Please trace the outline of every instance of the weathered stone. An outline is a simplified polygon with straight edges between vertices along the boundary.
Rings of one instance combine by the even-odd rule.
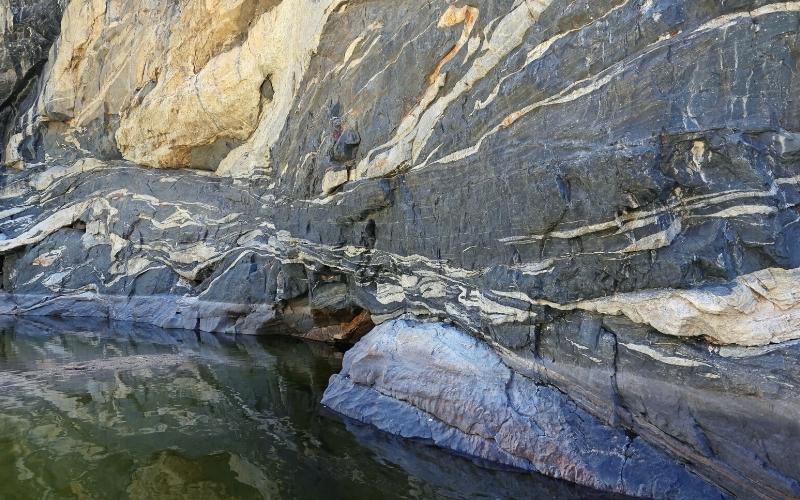
[[[345,130],[335,143],[333,147],[331,158],[334,161],[342,163],[349,162],[355,159],[359,145],[361,141],[360,137],[356,131],[352,130]]]
[[[721,493],[642,441],[605,425],[575,405],[562,393],[514,373],[487,345],[451,327],[396,321],[381,325],[346,354],[342,374],[334,375],[322,403],[344,414],[401,436],[429,440],[440,446],[506,464],[530,469],[600,489],[647,497],[684,498],[721,498]]]
[[[64,2],[57,0],[0,0],[0,142],[4,145],[0,150],[2,164],[18,168],[28,161],[36,159],[36,148],[31,143],[37,141],[39,131],[32,117],[26,114],[36,96],[37,87],[50,47],[59,33],[59,22]]]
[[[327,326],[316,326],[307,332],[301,335],[304,339],[333,343],[354,344],[370,331],[375,326],[368,311],[362,311],[349,322]]]
[[[322,181],[322,189],[325,194],[330,194],[349,180],[349,171],[345,168],[335,167],[326,171]]]
[[[718,2],[677,0],[479,0],[469,3],[368,0],[362,2],[262,0],[148,2],[71,0],[46,64],[43,57],[58,31],[59,9],[35,0],[0,3],[0,92],[15,87],[0,109],[4,160],[15,166],[0,177],[0,253],[3,271],[0,311],[12,314],[108,317],[197,330],[271,334],[281,319],[299,333],[337,340],[360,314],[379,324],[400,317],[455,323],[508,369],[520,399],[564,415],[583,415],[618,438],[631,432],[627,464],[660,463],[661,449],[727,492],[742,497],[798,497],[798,393],[797,271],[800,267],[800,172],[800,84],[797,61],[799,3],[767,0]],[[587,473],[537,456],[526,457],[547,473],[642,495],[669,496],[648,482],[656,473],[644,467],[617,478],[589,459]],[[379,424],[388,429],[422,433],[415,409],[383,393],[380,404],[409,417]],[[350,413],[364,421],[375,391],[340,386],[342,395],[354,395]],[[509,452],[454,438],[441,444],[501,459]],[[479,424],[488,426],[511,407],[502,397]],[[473,382],[474,393],[493,392],[490,377]],[[440,422],[453,420],[443,401]]]

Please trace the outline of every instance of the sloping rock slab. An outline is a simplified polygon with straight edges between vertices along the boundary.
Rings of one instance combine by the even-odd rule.
[[[566,395],[551,387],[540,385],[508,368],[488,345],[452,327],[441,324],[397,320],[381,324],[346,354],[341,374],[333,376],[322,403],[342,414],[400,436],[430,441],[436,445],[453,451],[567,480],[603,490],[645,497],[664,498],[721,498],[722,494],[682,465],[637,437],[606,425],[576,405]]]

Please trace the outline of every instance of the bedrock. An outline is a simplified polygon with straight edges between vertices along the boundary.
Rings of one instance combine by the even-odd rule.
[[[798,496],[800,445],[794,437],[800,434],[800,346],[793,340],[767,344],[774,331],[796,336],[791,320],[798,300],[795,269],[765,268],[729,281],[718,279],[688,288],[655,288],[563,302],[535,284],[547,285],[562,264],[496,264],[469,270],[443,259],[392,252],[383,245],[395,242],[388,228],[376,222],[375,241],[319,243],[275,225],[276,214],[288,209],[267,190],[250,183],[193,172],[147,169],[125,162],[81,161],[34,166],[22,171],[8,171],[0,194],[9,206],[0,218],[3,290],[0,301],[3,313],[33,316],[97,316],[177,328],[234,333],[263,333],[277,321],[288,320],[311,332],[307,314],[344,324],[338,311],[369,311],[377,323],[407,313],[423,319],[451,321],[496,353],[514,373],[566,394],[578,406],[606,424],[633,432],[645,441],[679,459],[721,488],[746,498]],[[732,332],[726,326],[748,318],[752,310],[766,315],[763,327],[738,339],[767,339],[761,346],[717,345],[705,339],[724,339]],[[331,214],[314,223],[313,230],[332,231],[339,216],[358,205],[328,206]],[[365,203],[388,196],[392,205],[406,205],[399,192],[364,189],[360,194]]]
[[[0,178],[0,251],[3,311],[19,315],[90,315],[210,331],[263,334],[277,320],[288,320],[314,337],[342,331],[365,312],[377,323],[409,313],[420,320],[451,322],[500,357],[517,386],[530,379],[531,400],[548,401],[544,394],[554,387],[600,423],[632,433],[726,491],[742,497],[800,497],[798,344],[800,337],[800,64],[800,2],[765,0],[482,0],[463,2],[404,0],[69,1],[59,24],[53,0],[4,1],[1,73],[6,74],[2,174]],[[11,67],[18,41],[29,56],[22,67]],[[314,332],[309,316],[329,329]]]
[[[541,473],[604,490],[646,497],[684,498],[721,498],[721,493],[681,465],[636,436],[606,425],[576,405],[563,393],[550,386],[542,385],[510,369],[496,353],[485,344],[451,326],[398,320],[380,325],[345,355],[342,373],[333,376],[322,403],[343,414],[403,437],[426,440],[461,453]]]
[[[381,324],[346,354],[343,372],[333,377],[323,402],[340,413],[401,436],[425,440],[459,452],[609,490],[659,498],[709,498],[708,486],[687,471],[692,471],[718,488],[721,494],[744,498],[785,498],[799,495],[796,441],[800,408],[795,389],[800,381],[800,345],[711,349],[701,343],[689,344],[647,331],[625,320],[585,315],[567,315],[537,333],[529,345],[504,348],[502,334],[481,340],[451,325],[404,319]]]

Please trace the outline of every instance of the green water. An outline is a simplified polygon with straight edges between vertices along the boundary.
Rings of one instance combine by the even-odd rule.
[[[340,370],[342,353],[328,347],[279,337],[230,337],[162,330],[88,320],[0,319],[0,500],[73,498],[84,499],[243,499],[276,498],[367,499],[400,498],[586,498],[598,495],[577,487],[538,476],[488,468],[421,443],[401,441],[333,414],[318,404],[330,375]]]

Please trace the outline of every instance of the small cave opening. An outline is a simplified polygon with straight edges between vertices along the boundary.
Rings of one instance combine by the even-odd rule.
[[[260,89],[260,93],[262,98],[262,103],[263,105],[263,100],[272,101],[275,93],[273,84],[271,78],[271,76],[267,76],[261,85]]]
[[[260,328],[258,334],[265,335],[286,335],[301,339],[322,342],[333,345],[342,350],[348,349],[375,327],[370,311],[353,293],[353,285],[347,277],[331,269],[317,269],[309,273],[304,273],[308,284],[302,292],[292,294],[278,301],[275,319]]]

